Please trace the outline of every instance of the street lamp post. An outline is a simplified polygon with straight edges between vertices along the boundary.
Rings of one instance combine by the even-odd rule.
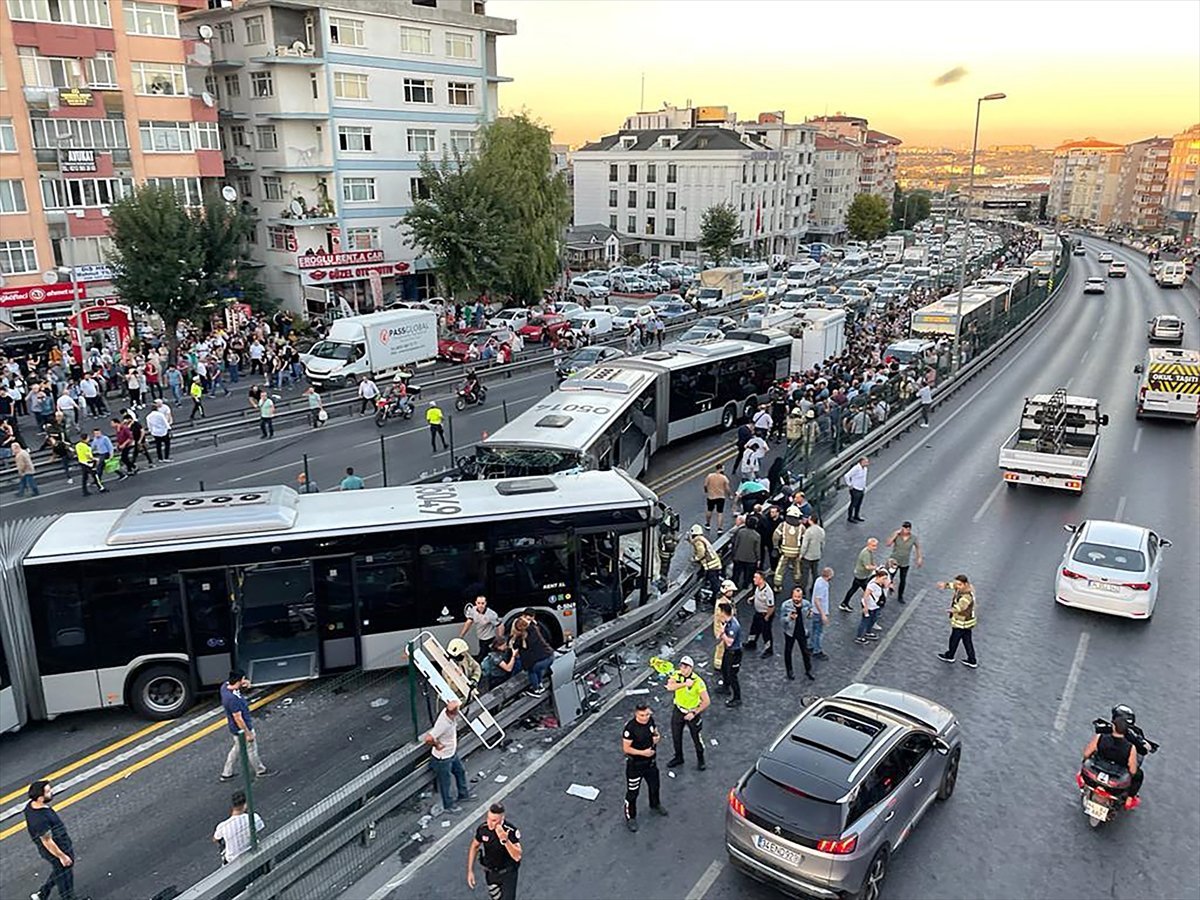
[[[689,230],[688,229],[688,223],[689,219],[687,205],[680,208],[684,215],[684,220],[683,237],[680,257],[682,261],[686,262],[687,247]]]
[[[960,251],[958,289],[956,305],[955,330],[951,366],[951,371],[957,371],[961,363],[961,327],[963,296],[965,284],[966,262],[971,246],[971,206],[973,195],[981,106],[983,102],[1006,99],[1005,93],[992,93],[977,99],[977,104],[966,202],[964,211],[965,227],[964,245]]]

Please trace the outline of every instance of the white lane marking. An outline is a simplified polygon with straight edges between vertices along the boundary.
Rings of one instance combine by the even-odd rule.
[[[1143,432],[1140,426],[1135,435],[1132,451],[1134,454],[1138,453]]]
[[[426,431],[427,426],[422,425],[394,433],[382,435],[385,441],[398,437]],[[507,405],[513,406],[535,400],[542,399],[548,395],[538,394],[509,400]],[[379,442],[379,435],[373,439],[353,445],[354,450],[369,446],[377,446]],[[503,408],[495,405],[488,407],[484,407],[483,410],[494,410],[499,411]]]
[[[1073,384],[1074,378],[1073,376],[1069,378],[1065,384],[1065,389],[1069,390]]]
[[[411,862],[404,866],[399,873],[371,894],[366,900],[383,900],[395,889],[408,881],[429,862],[438,857],[442,850],[467,830],[476,826],[486,809],[493,803],[500,802],[532,777],[600,720],[619,703],[626,701],[628,688],[635,688],[654,674],[654,670],[648,668],[627,683],[625,689],[617,692],[589,719],[552,747],[529,767],[511,779],[498,791],[469,812],[464,812],[461,820],[440,838]],[[698,634],[711,627],[711,623],[705,623],[682,639],[678,645],[683,647]]]
[[[917,606],[930,590],[926,588],[920,591],[908,604],[897,620],[895,624],[881,639],[873,652],[857,671],[854,680],[857,684],[863,682],[868,676],[891,643],[914,613]]]
[[[286,468],[294,468],[297,466],[303,467],[303,459],[299,461],[292,460],[288,462],[241,476],[236,477],[226,480],[230,484],[253,479]]]
[[[1126,496],[1121,496],[1118,502],[1115,515],[1114,520],[1118,522],[1122,521],[1126,506],[1127,498]]]
[[[1091,337],[1091,341],[1095,341],[1099,334],[1099,329],[1096,329]]]
[[[98,775],[120,766],[151,749],[168,741],[214,718],[223,715],[225,710],[218,706],[163,732],[158,733],[146,740],[126,747],[119,753],[85,770],[73,774],[67,779],[54,782],[55,794],[64,794],[67,789],[83,783]],[[24,811],[25,801],[0,811],[0,823]]]
[[[1086,361],[1090,353],[1090,346],[1083,354],[1080,360],[1081,364]]]
[[[990,506],[1000,494],[1006,485],[1005,481],[1002,480],[997,483],[992,491],[972,518],[972,523],[978,523],[986,514]]]
[[[1061,735],[1066,727],[1069,712],[1079,679],[1089,640],[1089,632],[1083,631],[1080,636],[1060,703],[1055,717],[1053,726],[1056,733],[1056,737]]]
[[[685,900],[702,900],[725,866],[725,860],[714,860],[708,867],[686,896]]]
[[[1021,356],[1035,344],[1037,340],[1053,323],[1062,306],[1057,306],[1050,317],[1041,327],[1006,363],[963,403],[943,417],[940,423],[936,425],[908,450],[878,476],[871,479],[866,488],[868,493],[906,462],[912,455],[925,448],[930,439],[946,427],[1013,365],[1019,360]],[[845,514],[848,509],[848,502],[833,511],[825,520],[830,523]]]

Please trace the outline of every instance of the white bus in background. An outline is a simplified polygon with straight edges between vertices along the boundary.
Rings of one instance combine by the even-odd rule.
[[[710,429],[731,427],[766,397],[770,387],[789,373],[792,338],[782,331],[765,330],[734,339],[672,344],[663,350],[614,360],[585,370],[564,380],[556,391],[492,433],[477,446],[475,456],[463,463],[464,473],[471,477],[490,478],[542,475],[562,471],[619,467],[636,476],[644,472],[654,452],[676,441]]]
[[[622,472],[609,471],[541,478],[437,484],[301,495],[283,486],[143,497],[126,508],[75,512],[0,526],[0,546],[5,554],[0,605],[0,661],[7,664],[0,719],[6,729],[67,712],[128,705],[147,718],[167,720],[187,712],[199,691],[215,690],[235,665],[262,686],[351,670],[391,668],[406,664],[406,643],[428,629],[444,642],[458,635],[466,603],[482,592],[505,619],[530,606],[554,643],[648,601],[657,566],[657,497]]]

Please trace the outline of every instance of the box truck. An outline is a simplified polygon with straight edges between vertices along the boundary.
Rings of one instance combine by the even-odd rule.
[[[846,313],[841,309],[805,309],[796,323],[789,331],[793,338],[791,352],[790,371],[796,373],[805,371],[830,357],[840,354],[846,347],[845,325]]]
[[[700,307],[705,310],[728,306],[740,302],[743,295],[744,272],[740,267],[720,267],[701,271],[700,276],[700,287],[696,298]]]
[[[438,319],[432,310],[396,309],[339,319],[333,322],[326,337],[314,345],[301,359],[309,382],[318,389],[355,385],[367,376],[377,380],[423,361],[436,359],[438,347]]]

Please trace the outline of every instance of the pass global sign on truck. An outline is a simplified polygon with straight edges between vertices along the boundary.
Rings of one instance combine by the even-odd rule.
[[[333,322],[326,338],[318,342],[302,359],[308,379],[317,388],[353,385],[369,376],[378,379],[437,356],[437,314],[427,310],[398,309],[339,319]]]

